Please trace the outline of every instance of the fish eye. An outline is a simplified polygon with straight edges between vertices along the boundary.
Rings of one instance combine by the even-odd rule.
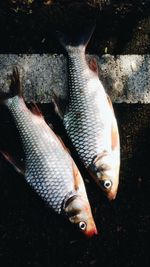
[[[110,180],[105,180],[104,182],[104,186],[106,189],[110,189],[112,185],[112,181]]]
[[[85,222],[79,222],[79,227],[82,231],[86,231],[85,230],[87,226]]]

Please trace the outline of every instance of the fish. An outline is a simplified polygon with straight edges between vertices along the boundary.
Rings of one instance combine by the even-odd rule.
[[[22,94],[22,89],[19,72],[17,68],[14,68],[11,77],[11,83],[9,92],[0,94],[0,103],[5,105],[8,109],[13,119],[15,125],[19,134],[25,157],[25,168],[20,170],[20,166],[15,167],[24,175],[27,182],[55,213],[65,215],[68,220],[87,237],[90,237],[98,233],[94,220],[83,180],[79,171],[75,163],[61,139],[54,133],[46,123],[43,116],[36,105],[34,103],[31,110],[28,109],[24,101]],[[15,166],[16,164],[8,153],[2,151],[5,158]]]
[[[88,62],[87,61],[85,55],[85,50],[94,30],[91,26],[84,32],[81,31],[78,38],[67,35],[61,32],[57,31],[57,37],[64,48],[67,55],[68,71],[68,103],[66,109],[62,110],[59,104],[60,101],[56,95],[53,96],[53,102],[55,106],[55,111],[58,113],[62,120],[67,134],[72,144],[84,166],[87,169],[91,176],[102,190],[109,200],[115,199],[118,190],[120,163],[120,140],[118,126],[112,103],[110,98],[106,92],[103,85],[98,76],[98,67],[95,57]]]

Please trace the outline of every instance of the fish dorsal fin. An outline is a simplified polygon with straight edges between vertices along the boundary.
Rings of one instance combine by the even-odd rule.
[[[98,65],[96,59],[97,58],[93,58],[91,59],[90,59],[88,63],[89,67],[94,73],[98,75]]]
[[[112,103],[110,98],[107,94],[107,97],[110,107],[112,111],[112,122],[111,137],[111,144],[112,150],[116,150],[119,146],[119,135],[117,123],[115,116],[115,115]]]
[[[10,75],[11,81],[10,88],[10,92],[12,95],[13,96],[17,95],[21,97],[22,97],[22,84],[20,80],[20,77],[19,72],[17,67],[14,67],[13,70],[11,77]]]
[[[20,164],[17,162],[16,161],[13,157],[13,156],[8,153],[9,152],[4,151],[0,151],[0,152],[3,156],[13,167],[17,172],[23,175],[25,174],[25,170],[22,165],[21,167]]]
[[[4,104],[8,99],[13,97],[16,96],[22,97],[22,82],[20,81],[20,77],[19,72],[17,67],[16,67],[12,69],[14,70],[13,71],[11,75],[10,76],[10,83],[9,90],[7,92],[3,92],[3,90],[1,91],[0,89],[0,103]]]
[[[43,118],[43,117],[42,113],[38,107],[35,103],[31,103],[30,105],[30,109],[33,114]]]

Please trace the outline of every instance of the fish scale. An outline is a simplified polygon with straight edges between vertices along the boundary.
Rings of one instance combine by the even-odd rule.
[[[25,157],[26,171],[25,175],[28,182],[57,213],[61,213],[62,209],[62,205],[65,198],[69,193],[75,195],[72,175],[72,168],[69,156],[68,156],[57,142],[56,140],[51,141],[48,139],[43,140],[41,134],[43,131],[40,125],[33,125],[30,112],[24,112],[24,105],[18,96],[16,96],[10,100],[12,101],[7,100],[7,105],[15,121],[20,134],[24,149],[25,153]]]
[[[71,33],[71,36],[60,33],[58,35],[59,40],[67,53],[68,61],[68,80],[69,82],[68,105],[65,112],[61,112],[61,107],[59,107],[59,101],[54,100],[58,110],[61,115],[67,133],[82,162],[98,185],[99,185],[110,200],[115,198],[117,192],[119,180],[120,158],[120,144],[118,127],[111,101],[98,77],[98,70],[95,58],[88,63],[87,63],[85,55],[85,48],[93,32],[93,26],[89,25],[84,25],[83,33],[82,31]]]
[[[87,68],[87,64],[84,59],[82,55],[80,60],[80,54],[75,56],[69,55],[69,104],[67,112],[64,116],[64,123],[67,133],[76,149],[79,154],[80,158],[83,160],[86,167],[90,165],[93,158],[96,155],[102,150],[102,145],[100,141],[97,137],[97,132],[101,133],[104,128],[103,121],[100,122],[99,114],[97,116],[97,110],[91,102],[92,100],[90,95],[88,95],[88,89],[86,85],[89,78],[83,74],[83,70]]]
[[[32,113],[27,107],[21,95],[21,84],[18,69],[14,68],[11,78],[10,90],[6,93],[0,91],[0,104],[6,105],[10,112],[17,128],[22,142],[25,158],[24,171],[18,162],[16,162],[9,153],[0,151],[6,159],[14,166],[16,170],[23,173],[27,181],[31,186],[46,202],[55,212],[59,214],[61,213],[65,214],[67,219],[73,224],[85,235],[89,237],[97,233],[96,226],[92,214],[89,202],[87,196],[83,180],[79,171],[73,160],[69,154],[68,150],[62,142],[60,138],[58,138],[45,122],[40,112],[36,106],[32,106]]]

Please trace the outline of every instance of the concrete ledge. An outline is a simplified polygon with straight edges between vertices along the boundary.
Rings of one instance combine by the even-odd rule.
[[[64,55],[35,54],[29,55],[23,54],[19,55],[7,54],[0,54],[0,90],[8,90],[10,81],[9,76],[11,74],[13,66],[18,66],[22,75],[24,95],[26,101],[29,102],[33,101],[43,103],[51,102],[52,92],[55,91],[62,99],[66,99],[67,89],[67,61]],[[99,57],[95,56],[97,58],[100,69],[100,78],[103,83],[113,102],[120,103],[150,103],[150,55],[119,55],[115,56],[109,55],[104,55]],[[87,54],[87,60],[93,56]]]

